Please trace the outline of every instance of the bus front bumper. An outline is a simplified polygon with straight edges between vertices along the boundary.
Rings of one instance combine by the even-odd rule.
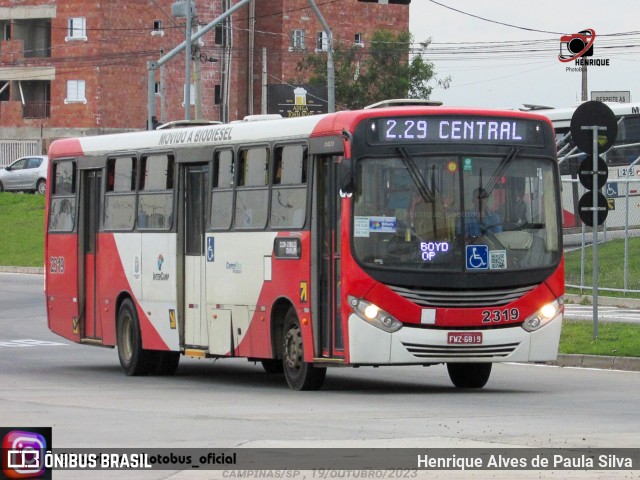
[[[395,365],[428,364],[462,362],[538,362],[551,361],[556,360],[563,315],[559,315],[538,330],[529,332],[519,326],[467,331],[411,327],[406,325],[394,333],[385,332],[352,314],[349,318],[349,363],[356,365]],[[466,333],[482,333],[481,343],[459,344],[449,344],[450,333],[459,334]]]

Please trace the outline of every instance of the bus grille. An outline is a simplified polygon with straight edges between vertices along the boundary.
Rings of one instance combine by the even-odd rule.
[[[461,308],[491,306],[500,306],[505,305],[521,297],[532,290],[536,285],[513,288],[508,288],[492,290],[473,290],[469,291],[455,290],[445,290],[410,288],[390,285],[386,285],[393,291],[406,299],[423,307],[442,307]]]
[[[421,358],[458,358],[462,357],[487,358],[506,357],[514,351],[520,343],[512,343],[493,345],[475,345],[461,346],[425,345],[403,342],[404,347],[415,356]]]

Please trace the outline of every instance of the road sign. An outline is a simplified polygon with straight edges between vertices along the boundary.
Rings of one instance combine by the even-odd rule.
[[[598,159],[598,167],[596,171],[597,184],[594,186],[594,181],[593,160],[589,157],[585,158],[581,163],[579,169],[579,178],[580,182],[587,190],[600,189],[604,186],[608,178],[608,168],[604,159],[599,156]]]
[[[619,196],[618,182],[610,182],[606,184],[605,189],[605,196],[608,198],[615,198]]]
[[[591,100],[605,102],[630,103],[630,91],[591,91]]]
[[[578,208],[580,219],[588,226],[593,228],[594,224],[593,192],[589,191],[580,198],[578,205]],[[597,192],[597,197],[598,225],[601,225],[606,219],[609,209],[607,199],[601,192]]]
[[[593,149],[593,131],[589,129],[584,129],[581,127],[590,127],[597,126],[607,128],[598,132],[598,154],[602,154],[612,147],[617,137],[617,122],[614,114],[608,106],[603,103],[595,101],[588,101],[579,106],[573,114],[570,125],[572,137],[575,144],[580,150],[586,153],[592,153]]]

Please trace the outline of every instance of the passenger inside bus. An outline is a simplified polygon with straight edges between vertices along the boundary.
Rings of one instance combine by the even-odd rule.
[[[502,222],[499,215],[494,211],[489,208],[489,203],[490,195],[484,188],[477,188],[473,190],[472,199],[474,208],[470,211],[464,212],[464,236],[470,238],[476,238],[491,233],[498,233],[503,231]],[[456,235],[462,235],[462,223],[459,218],[456,224]]]
[[[518,227],[523,225],[528,222],[528,208],[524,199],[525,193],[525,185],[524,178],[511,177],[510,181],[513,185],[514,183],[513,192],[512,208],[510,210],[509,221],[513,227]]]

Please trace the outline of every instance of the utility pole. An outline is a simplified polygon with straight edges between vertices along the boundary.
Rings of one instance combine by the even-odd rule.
[[[587,68],[586,61],[585,63],[582,67],[581,73],[582,77],[582,101],[587,101],[589,100],[588,95],[588,85],[587,72]]]
[[[148,82],[148,86],[147,90],[148,94],[148,129],[153,129],[153,119],[156,107],[155,102],[155,70],[162,66],[169,60],[188,46],[189,56],[190,58],[191,44],[204,35],[251,0],[240,0],[239,2],[224,13],[191,36],[190,40],[187,39],[168,53],[163,56],[157,61],[147,61],[148,74],[147,78]],[[187,78],[185,84],[191,79]]]
[[[327,68],[328,110],[329,114],[335,112],[335,75],[333,53],[334,53],[333,42],[333,36],[332,32],[317,6],[314,0],[308,0],[311,6],[319,20],[327,36]]]
[[[262,53],[262,91],[261,114],[267,114],[268,106],[268,97],[267,99],[268,91],[267,87],[268,83],[268,79],[267,76],[268,72],[267,67],[267,49],[263,46]]]
[[[186,0],[186,27],[185,40],[188,44],[185,49],[186,58],[185,59],[185,120],[191,120],[191,70],[192,48],[192,42],[189,41],[192,35],[192,19],[191,0]]]

